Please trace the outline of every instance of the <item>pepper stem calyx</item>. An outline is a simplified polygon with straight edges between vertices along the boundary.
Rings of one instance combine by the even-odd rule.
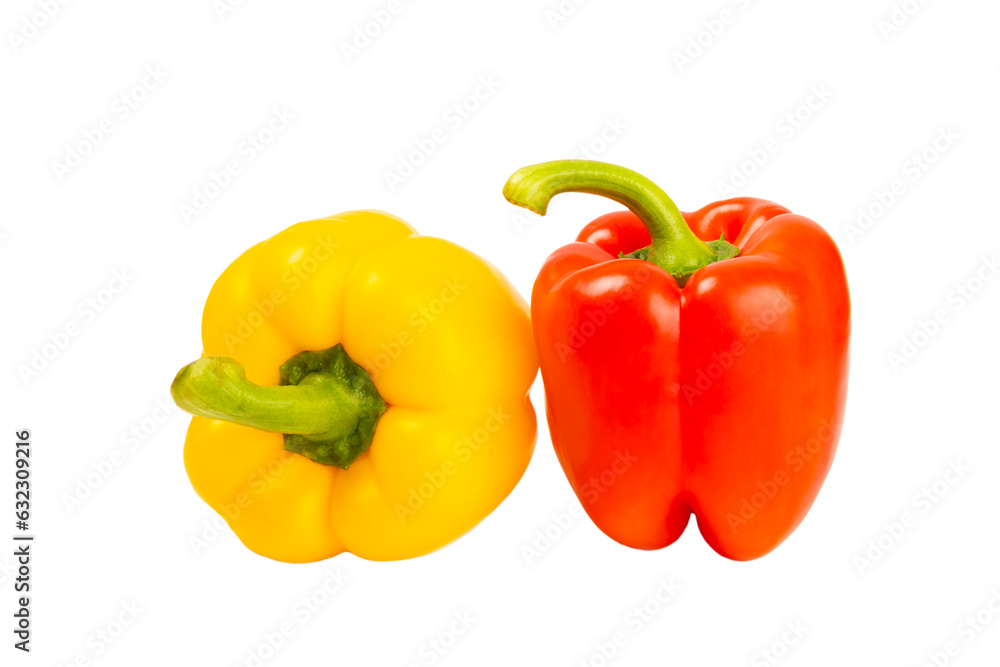
[[[346,469],[371,446],[377,424],[387,407],[368,373],[348,356],[341,344],[325,350],[301,352],[280,366],[280,386],[262,386],[249,381],[241,364],[225,356],[206,357],[181,368],[171,386],[171,394],[178,406],[194,415],[231,422],[265,431],[283,434],[285,449],[302,455],[318,463]]]
[[[650,233],[651,245],[628,256],[650,262],[669,272],[682,287],[695,271],[711,263],[737,256],[739,252],[737,248],[723,239],[707,243],[702,241],[691,231],[678,208],[665,192],[644,176],[623,167],[594,161],[580,160],[564,160],[544,163],[523,168],[513,173],[502,192],[507,200],[544,216],[549,202],[555,195],[566,192],[581,192],[600,195],[618,202],[629,208],[642,222]]]

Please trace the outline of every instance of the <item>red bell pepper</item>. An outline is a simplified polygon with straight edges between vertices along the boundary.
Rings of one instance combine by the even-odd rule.
[[[665,193],[649,180],[625,168],[588,161],[560,161],[528,167],[514,174],[503,191],[509,201],[544,215],[550,198],[561,192],[587,192],[611,198],[631,210],[600,217],[585,227],[576,240],[548,257],[533,288],[531,314],[544,384],[551,437],[561,465],[587,513],[601,530],[622,544],[641,549],[665,548],[682,534],[693,512],[706,542],[722,556],[745,561],[769,553],[791,534],[808,512],[830,468],[840,432],[847,387],[850,308],[844,265],[834,242],[819,225],[776,204],[758,199],[737,197],[683,215]]]

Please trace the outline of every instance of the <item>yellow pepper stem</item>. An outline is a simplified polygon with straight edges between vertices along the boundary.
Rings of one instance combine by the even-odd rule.
[[[371,446],[377,424],[387,407],[367,372],[350,358],[340,344],[325,351],[299,353],[280,367],[280,386],[262,386],[249,381],[241,364],[228,357],[206,357],[181,368],[171,386],[171,394],[178,406],[190,413],[201,417],[227,421],[265,431],[283,434],[285,449],[305,456],[318,463],[346,469]]]

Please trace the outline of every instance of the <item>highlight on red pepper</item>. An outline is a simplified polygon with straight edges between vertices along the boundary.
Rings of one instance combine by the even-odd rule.
[[[543,265],[532,292],[531,315],[546,395],[548,421],[555,452],[584,509],[601,530],[621,544],[640,549],[661,549],[680,537],[693,513],[704,538],[717,553],[735,560],[751,560],[771,552],[795,530],[811,507],[830,468],[839,438],[847,389],[850,306],[844,265],[835,243],[819,225],[772,202],[745,197],[717,202],[685,215],[655,183],[629,169],[597,162],[572,160],[529,166],[514,173],[503,190],[507,200],[544,216],[551,197],[562,192],[588,192],[615,200],[630,210],[604,215],[585,226],[575,242],[556,250]]]

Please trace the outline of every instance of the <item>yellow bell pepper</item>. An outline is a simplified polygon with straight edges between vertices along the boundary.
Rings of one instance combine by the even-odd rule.
[[[532,455],[536,433],[535,415],[527,394],[538,368],[526,303],[497,269],[469,251],[444,240],[420,236],[404,221],[379,211],[357,211],[297,224],[245,252],[216,280],[202,316],[203,357],[180,371],[170,390],[178,406],[193,414],[184,452],[186,470],[197,493],[224,518],[247,547],[264,556],[286,562],[312,562],[347,551],[370,560],[396,560],[426,554],[463,535],[497,507],[519,481]]]

